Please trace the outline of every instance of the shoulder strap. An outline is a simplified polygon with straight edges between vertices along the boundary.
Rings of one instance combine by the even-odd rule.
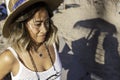
[[[17,60],[18,60],[18,56],[16,52],[12,47],[9,47],[6,49],[10,50]]]

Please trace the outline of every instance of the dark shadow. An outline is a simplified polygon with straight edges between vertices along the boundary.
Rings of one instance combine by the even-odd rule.
[[[84,37],[78,40],[72,42],[72,48],[71,52],[73,53],[71,56],[70,51],[70,50],[68,46],[67,45],[66,43],[65,45],[62,52],[60,53],[60,57],[62,62],[63,68],[67,69],[69,70],[67,76],[67,80],[91,80],[90,75],[91,69],[94,65],[95,61],[94,62],[95,56],[95,55],[97,44],[98,38],[100,31],[98,30],[97,29],[93,37],[93,39],[92,37],[89,41],[88,39],[94,29],[91,29],[90,33],[89,33],[87,38]]]
[[[65,9],[74,8],[80,7],[80,5],[78,4],[65,4]]]
[[[11,77],[10,73],[9,73],[5,76],[4,80],[12,80]]]
[[[116,34],[117,32],[115,25],[112,24],[102,19],[98,18],[94,19],[91,19],[82,21],[78,21],[73,27],[79,29],[81,27],[91,29],[91,30],[87,37],[86,38],[84,37],[79,39],[72,42],[72,50],[69,48],[67,44],[64,45],[64,49],[63,47],[61,54],[60,52],[60,57],[62,62],[63,68],[66,70],[68,70],[67,76],[67,80],[93,80],[90,77],[91,73],[96,75],[100,77],[103,80],[120,80],[120,58],[118,52],[118,43],[117,38],[113,37],[113,34]],[[103,47],[105,51],[105,59],[105,64],[100,64],[95,61],[95,57],[97,48],[100,35],[101,32],[105,32],[105,36],[106,35],[103,42]],[[94,34],[92,36],[92,34],[94,30]],[[100,53],[103,54],[104,54],[104,53]]]
[[[75,80],[91,80],[90,78],[90,74],[92,71],[93,66],[94,68],[95,60],[95,54],[98,42],[98,37],[100,33],[100,32],[101,31],[97,30],[91,39],[88,40],[87,38],[82,38],[78,40],[72,42],[72,50],[74,54],[73,57],[73,64],[70,68],[69,72],[68,73],[68,80],[73,80],[74,78],[75,77],[71,77],[74,73],[74,76],[76,76]],[[91,35],[90,33],[89,35]]]
[[[110,22],[105,21],[104,19],[98,18],[92,18],[94,19],[89,19],[76,22],[74,26],[74,28],[78,28],[82,27],[86,28],[91,29],[94,27],[95,29],[99,29],[101,33],[102,32],[106,32],[110,34],[115,34],[117,31],[115,25],[110,23]]]
[[[73,52],[72,53],[68,46],[66,43],[65,45],[62,52],[60,54],[60,58],[62,63],[62,67],[66,70],[68,70],[70,71],[66,74],[68,75],[64,75],[62,76],[67,76],[67,79],[62,79],[65,80],[91,80],[90,77],[89,73],[87,72],[79,61],[79,58],[73,55],[75,54],[72,54]]]
[[[60,51],[61,63],[62,61],[62,67],[64,67],[64,69],[68,69],[71,64],[73,58],[71,53],[70,55],[69,53],[70,49],[67,44],[65,44],[63,49],[61,53]],[[68,60],[69,60],[69,61],[68,62]]]
[[[106,35],[105,39],[104,37],[103,47],[105,51],[105,58],[104,73],[104,78],[103,76],[104,80],[120,80],[120,58],[118,50],[118,44],[119,44],[117,39],[115,36],[114,38],[112,34],[107,34],[109,35]]]

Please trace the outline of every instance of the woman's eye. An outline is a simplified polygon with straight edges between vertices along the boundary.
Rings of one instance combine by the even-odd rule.
[[[46,24],[50,24],[49,23],[48,19],[47,21],[45,21]]]
[[[41,25],[41,23],[35,23],[35,26],[40,27]]]
[[[45,25],[49,25],[49,20],[46,20],[45,23]]]

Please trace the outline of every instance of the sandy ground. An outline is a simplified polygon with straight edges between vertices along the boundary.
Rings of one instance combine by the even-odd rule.
[[[54,21],[59,31],[59,35],[63,37],[65,41],[68,45],[74,52],[74,50],[78,51],[79,55],[85,58],[83,60],[82,57],[80,62],[84,64],[87,70],[92,73],[92,76],[93,80],[119,80],[120,78],[120,64],[119,66],[120,58],[120,49],[119,45],[120,41],[119,35],[120,37],[120,22],[119,24],[120,18],[120,13],[119,15],[120,6],[119,8],[120,3],[118,1],[117,4],[110,1],[105,0],[105,2],[101,2],[100,0],[96,0],[92,2],[92,0],[89,4],[87,0],[80,0],[80,7],[73,8],[69,8],[65,10],[61,10],[61,13],[57,13],[53,18]],[[114,27],[109,26],[107,27],[104,23],[101,27],[101,31],[99,33],[99,29],[93,31],[90,36],[88,41],[87,45],[92,45],[90,48],[92,49],[87,53],[83,52],[84,54],[84,57],[81,50],[84,50],[77,46],[80,45],[82,45],[81,41],[82,39],[87,37],[89,34],[92,28],[87,28],[84,26],[80,26],[80,24],[77,26],[80,28],[75,28],[75,26],[78,22],[90,19],[94,19],[95,18],[99,18],[103,19],[108,22],[114,25]],[[91,50],[94,50],[91,47],[96,47],[96,50],[92,52]],[[114,33],[114,28],[115,30],[118,33]],[[90,57],[85,57],[87,56],[89,56]],[[87,48],[84,49],[87,50]],[[75,47],[74,45],[75,42]],[[97,42],[97,46],[96,44]],[[82,47],[84,46],[80,46]],[[98,2],[95,2],[96,1]],[[90,60],[92,61],[89,61]]]

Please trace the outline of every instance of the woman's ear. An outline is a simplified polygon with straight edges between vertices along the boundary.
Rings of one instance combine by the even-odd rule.
[[[26,22],[25,23],[25,28],[29,28],[27,27],[30,26],[30,22],[28,21]]]

